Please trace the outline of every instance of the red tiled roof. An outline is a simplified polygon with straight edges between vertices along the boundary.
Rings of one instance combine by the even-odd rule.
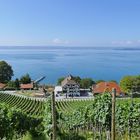
[[[93,87],[93,93],[98,93],[111,92],[114,87],[116,90],[117,95],[118,94],[122,93],[122,92],[118,84],[114,82],[101,82],[99,83],[94,86]]]
[[[33,89],[33,83],[28,83],[30,84],[20,84],[20,88],[23,89]]]
[[[0,89],[3,89],[6,85],[7,84],[0,83]]]

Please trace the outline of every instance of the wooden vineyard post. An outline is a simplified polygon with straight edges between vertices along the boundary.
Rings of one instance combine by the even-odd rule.
[[[55,95],[53,91],[52,96],[52,119],[53,131],[53,135],[52,140],[56,140],[56,114],[55,101]]]
[[[114,87],[112,90],[112,114],[111,127],[111,140],[115,140],[115,110],[116,96],[116,90]]]

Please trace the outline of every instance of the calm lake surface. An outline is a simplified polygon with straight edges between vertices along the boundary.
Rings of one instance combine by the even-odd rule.
[[[107,80],[115,80],[119,81],[123,76],[128,75],[133,75],[140,74],[140,48],[136,47],[132,48],[108,47],[30,47],[21,47],[0,47],[0,60],[4,60],[8,62],[12,66],[14,71],[14,75],[13,79],[17,77],[21,78],[20,77],[28,72],[30,74],[33,80],[37,79],[42,76],[46,76],[46,79],[41,82],[45,83],[56,84],[58,78],[70,74],[77,76],[84,77],[90,77],[96,80],[102,79]]]

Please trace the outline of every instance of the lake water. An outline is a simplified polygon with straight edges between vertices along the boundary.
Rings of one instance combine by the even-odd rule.
[[[56,84],[58,77],[66,76],[70,74],[84,78],[85,77],[90,77],[96,80],[102,79],[107,80],[115,80],[119,81],[123,76],[128,75],[133,75],[140,74],[140,49],[135,47],[134,48],[106,47],[26,47],[20,47],[0,47],[0,60],[4,60],[8,62],[12,66],[14,71],[14,75],[13,79],[16,77],[20,77],[28,72],[30,74],[33,80],[37,79],[42,76],[46,76],[46,79],[41,82],[45,83]]]

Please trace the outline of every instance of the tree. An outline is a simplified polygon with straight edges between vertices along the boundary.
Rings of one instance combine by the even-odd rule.
[[[80,84],[81,80],[82,79],[78,76],[74,76],[73,79],[74,81]]]
[[[97,84],[101,82],[105,82],[105,80],[97,80],[96,83]]]
[[[16,89],[16,86],[15,81],[9,81],[7,84],[7,89]]]
[[[15,81],[15,85],[18,90],[20,86],[20,82],[18,78],[16,78]]]
[[[57,85],[61,85],[61,82],[66,78],[62,77],[58,79],[57,84]]]
[[[95,82],[90,78],[83,78],[82,80],[81,78],[80,87],[83,88],[90,88]]]
[[[27,75],[23,75],[20,79],[20,83],[25,84],[31,83],[31,78],[29,74],[25,74]]]
[[[137,76],[136,75],[133,81],[133,85],[132,90],[135,92],[140,92],[140,75]]]
[[[0,61],[0,82],[2,83],[6,83],[11,80],[12,76],[13,76],[13,72],[12,68],[8,63],[4,61]]]
[[[126,76],[122,78],[120,82],[120,86],[123,92],[128,93],[130,93],[132,90],[134,86],[134,82],[136,77],[134,76]]]
[[[115,82],[117,84],[119,83],[115,80],[111,80],[108,82]]]

